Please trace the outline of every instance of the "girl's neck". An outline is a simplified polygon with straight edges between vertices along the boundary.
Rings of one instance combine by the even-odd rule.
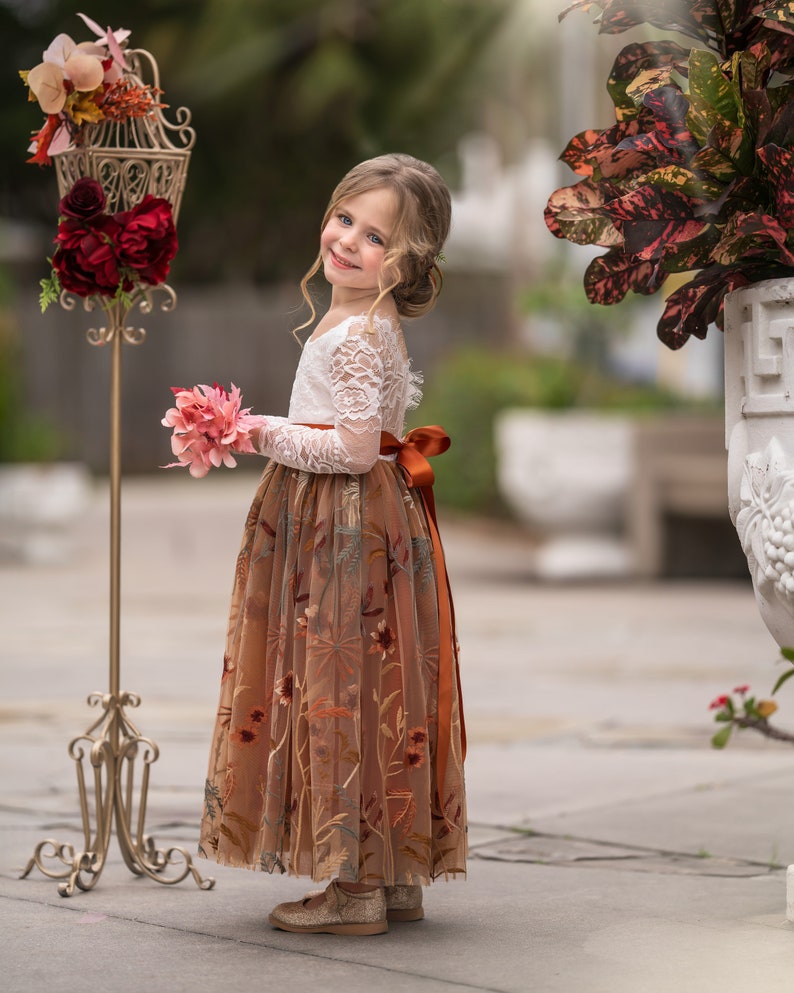
[[[369,313],[379,294],[370,292],[358,294],[339,294],[332,292],[330,307],[319,323],[325,327],[335,325],[347,318]],[[395,318],[398,316],[392,295],[388,294],[380,300],[377,310],[378,314]]]

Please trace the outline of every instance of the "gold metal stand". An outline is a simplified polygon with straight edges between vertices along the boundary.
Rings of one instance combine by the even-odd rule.
[[[181,882],[190,874],[201,889],[212,889],[215,879],[201,877],[184,847],[157,849],[152,838],[144,834],[150,766],[159,756],[159,748],[152,740],[143,736],[124,710],[139,705],[140,697],[120,689],[121,421],[122,343],[138,345],[146,338],[144,329],[125,326],[130,309],[117,302],[106,308],[108,326],[87,331],[91,345],[111,345],[110,430],[110,632],[109,693],[91,693],[87,704],[102,707],[102,715],[82,734],[72,740],[67,748],[76,765],[83,830],[83,851],[75,852],[74,846],[51,839],[40,841],[20,878],[24,878],[35,867],[50,878],[62,880],[57,889],[63,897],[71,896],[76,888],[89,891],[96,884],[106,863],[115,814],[120,851],[128,868],[136,875],[144,875],[167,886]],[[152,312],[151,290],[138,292],[133,302],[145,313]],[[176,294],[165,284],[153,289],[167,293],[161,309],[169,312],[176,304]],[[135,794],[135,760],[141,752],[142,772],[136,811]],[[62,294],[61,305],[74,310],[76,300],[67,294]],[[46,865],[43,859],[56,859],[61,865]],[[169,866],[176,867],[176,875],[164,875]],[[86,777],[85,759],[94,771]],[[93,310],[93,302],[87,299],[86,309]]]

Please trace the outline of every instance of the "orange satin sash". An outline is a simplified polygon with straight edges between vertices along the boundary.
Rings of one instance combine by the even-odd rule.
[[[427,459],[445,452],[451,445],[450,438],[440,426],[433,425],[413,429],[402,440],[387,432],[380,432],[380,455],[395,455],[408,486],[417,490],[421,498],[425,511],[436,561],[439,628],[438,719],[436,771],[440,809],[444,815],[444,799],[442,794],[451,739],[453,692],[453,678],[457,683],[461,738],[462,761],[466,754],[466,737],[461,690],[454,608],[438,525],[432,487],[435,479],[434,472]],[[333,425],[307,423],[306,427],[327,430]]]

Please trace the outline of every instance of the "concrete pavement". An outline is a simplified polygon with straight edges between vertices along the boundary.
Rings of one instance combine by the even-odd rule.
[[[614,583],[572,586],[539,585],[531,580],[531,542],[514,528],[447,518],[443,531],[457,608],[470,746],[467,764],[472,852],[468,882],[434,886],[426,894],[427,920],[369,939],[290,935],[270,929],[265,914],[275,902],[299,897],[311,884],[195,862],[200,872],[218,879],[214,891],[202,892],[189,879],[171,888],[133,877],[111,839],[111,860],[94,890],[64,899],[36,869],[23,881],[17,874],[42,838],[80,843],[75,769],[65,746],[98,716],[84,701],[90,691],[107,689],[107,491],[98,484],[60,562],[0,563],[2,798],[0,804],[0,962],[3,988],[16,993],[108,987],[116,993],[273,988],[433,993],[479,990],[529,993],[789,993],[794,986],[794,925],[786,921],[785,865],[794,862],[794,749],[742,734],[723,753],[710,750],[709,700],[741,682],[767,694],[777,675],[775,646],[759,618],[749,583]],[[256,477],[239,469],[193,481],[175,471],[123,484],[122,688],[139,693],[143,704],[129,716],[162,750],[152,769],[147,828],[159,845],[195,847],[208,740],[215,706],[228,596],[239,536]],[[780,724],[794,726],[794,699],[782,689]]]

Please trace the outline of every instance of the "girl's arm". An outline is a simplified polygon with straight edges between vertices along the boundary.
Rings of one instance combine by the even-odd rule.
[[[336,413],[332,430],[311,428],[279,418],[269,418],[259,434],[259,449],[262,454],[292,468],[318,473],[365,473],[373,467],[379,455],[382,417],[381,406],[383,379],[383,365],[371,337],[361,333],[351,333],[334,351],[331,358],[331,384],[333,401]]]

